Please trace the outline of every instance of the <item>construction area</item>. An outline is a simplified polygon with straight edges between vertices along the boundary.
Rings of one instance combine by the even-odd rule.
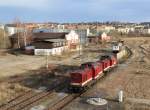
[[[39,56],[27,55],[20,53],[15,55],[8,53],[1,53],[0,56],[0,110],[61,110],[59,109],[66,110],[123,110],[150,110],[150,41],[149,37],[121,37],[118,39],[122,40],[131,52],[129,56],[120,60],[120,61],[116,67],[110,71],[108,73],[105,77],[101,78],[98,82],[86,91],[82,93],[72,93],[68,90],[68,86],[70,81],[70,72],[77,69],[82,63],[89,62],[94,62],[98,60],[100,56],[111,51],[111,47],[110,43],[90,45],[82,48],[82,50],[65,52],[61,55],[55,56]],[[103,105],[94,105],[87,103],[87,99],[92,97],[99,97],[107,100],[107,104]],[[119,91],[123,91],[123,101],[121,102],[118,101],[118,95]]]

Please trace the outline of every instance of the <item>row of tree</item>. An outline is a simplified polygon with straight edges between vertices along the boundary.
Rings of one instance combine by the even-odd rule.
[[[5,30],[1,29],[0,30],[0,49],[14,48],[13,46],[15,42],[16,46],[15,48],[21,48],[23,45],[24,47],[28,45],[28,41],[26,40],[30,39],[26,37],[29,36],[30,36],[31,32],[32,31],[27,30],[24,24],[20,22],[22,21],[18,20],[20,19],[16,17],[13,22],[13,23],[16,28],[17,29],[15,34],[10,36],[8,36],[8,32],[4,29]],[[13,41],[12,39],[13,37]]]

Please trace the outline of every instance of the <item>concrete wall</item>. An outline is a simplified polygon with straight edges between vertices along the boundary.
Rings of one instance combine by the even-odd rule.
[[[34,52],[35,55],[62,55],[62,53],[68,50],[68,46],[61,46],[63,47],[59,47],[50,49],[35,49]]]

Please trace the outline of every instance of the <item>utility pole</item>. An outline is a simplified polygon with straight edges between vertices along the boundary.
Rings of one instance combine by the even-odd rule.
[[[48,55],[46,55],[46,69],[48,69]]]
[[[48,69],[48,58],[49,54],[47,50],[46,52],[46,69]]]

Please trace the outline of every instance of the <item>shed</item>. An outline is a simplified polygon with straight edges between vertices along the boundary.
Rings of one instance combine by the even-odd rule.
[[[45,39],[45,40],[33,42],[32,45],[35,46],[36,49],[48,49],[60,47],[68,45],[67,44],[65,39]]]

